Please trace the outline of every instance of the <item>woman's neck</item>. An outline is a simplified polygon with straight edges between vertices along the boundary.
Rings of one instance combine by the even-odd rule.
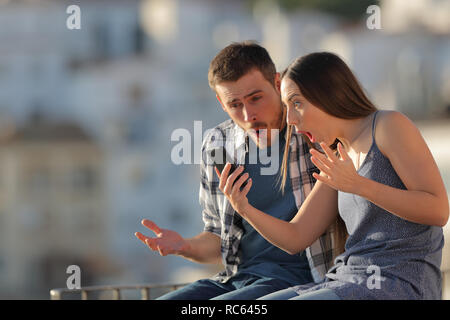
[[[371,122],[370,121],[372,118],[372,114],[363,118],[348,120],[341,120],[341,124],[339,126],[340,129],[337,137],[341,142],[345,148],[347,150],[353,147],[360,137],[361,137],[363,132],[367,129]]]

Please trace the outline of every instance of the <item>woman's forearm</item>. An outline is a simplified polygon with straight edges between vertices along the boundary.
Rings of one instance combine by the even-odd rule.
[[[275,246],[290,254],[295,254],[306,248],[307,244],[303,245],[301,237],[298,230],[296,228],[295,224],[273,217],[257,209],[248,204],[241,214],[251,226],[268,241]]]
[[[434,195],[423,191],[405,190],[396,188],[382,184],[364,177],[360,176],[361,177],[358,189],[355,193],[360,196],[365,198],[378,206],[395,215],[412,222],[429,225],[443,226],[446,223],[448,214],[448,200],[446,202]]]

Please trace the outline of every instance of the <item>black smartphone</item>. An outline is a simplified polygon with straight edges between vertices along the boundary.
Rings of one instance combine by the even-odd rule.
[[[221,174],[227,162],[231,162],[231,167],[228,175],[231,175],[237,167],[236,164],[233,163],[231,158],[226,151],[226,149],[222,147],[223,148],[219,148],[211,150],[210,155],[213,160],[213,163]],[[241,172],[235,180],[234,184],[245,172]],[[247,179],[242,185],[240,189],[242,190],[247,184]],[[219,156],[221,153],[222,157]]]

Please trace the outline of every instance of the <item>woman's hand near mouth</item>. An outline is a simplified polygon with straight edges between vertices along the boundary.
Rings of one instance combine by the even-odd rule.
[[[351,159],[340,142],[338,145],[338,149],[341,159],[339,159],[327,145],[322,141],[320,145],[324,151],[325,155],[313,149],[310,151],[312,155],[311,160],[320,170],[322,174],[313,173],[314,178],[337,190],[344,192],[357,194],[362,177],[357,172]]]

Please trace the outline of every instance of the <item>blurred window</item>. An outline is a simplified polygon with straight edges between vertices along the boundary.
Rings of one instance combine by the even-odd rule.
[[[26,178],[26,184],[25,189],[31,194],[39,194],[48,192],[50,185],[50,173],[49,169],[44,167],[36,168],[31,170]]]
[[[88,209],[79,209],[73,211],[73,215],[72,219],[73,223],[71,231],[78,230],[82,230],[82,232],[89,233],[95,231],[99,229],[99,223],[98,214],[94,210]]]
[[[96,47],[97,60],[98,59],[102,60],[110,57],[110,46],[109,42],[110,42],[108,31],[108,27],[107,24],[101,22],[98,22],[98,23],[94,28],[93,36]]]
[[[145,34],[140,25],[138,23],[135,27],[134,32],[134,53],[139,54],[144,52],[145,46]]]
[[[70,177],[70,181],[71,185],[76,192],[89,192],[94,190],[97,185],[98,179],[98,175],[95,169],[90,167],[80,167],[73,170]]]

